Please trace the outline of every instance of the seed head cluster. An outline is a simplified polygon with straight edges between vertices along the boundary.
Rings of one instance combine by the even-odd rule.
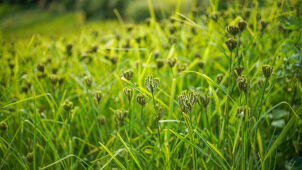
[[[264,74],[265,78],[269,78],[271,75],[273,71],[273,67],[268,65],[263,65],[262,68],[263,76]]]
[[[186,90],[184,92],[183,90],[179,96],[178,94],[178,103],[182,111],[182,112],[186,113],[190,113],[192,111],[193,107],[196,102],[198,98],[198,93],[194,92],[196,91],[188,90],[190,91]]]
[[[159,79],[157,78],[155,78],[151,75],[150,75],[146,77],[144,83],[147,89],[152,93],[155,91],[159,84]]]

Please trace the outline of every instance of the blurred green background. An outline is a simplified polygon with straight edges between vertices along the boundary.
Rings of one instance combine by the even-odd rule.
[[[211,5],[215,5],[217,10],[226,9],[233,4],[243,4],[248,2],[250,0],[0,0],[0,36],[10,37],[11,36],[26,36],[35,33],[50,33],[51,31],[55,31],[59,33],[67,33],[66,30],[73,31],[83,27],[92,27],[99,24],[102,24],[104,29],[108,20],[117,22],[118,17],[127,22],[141,22],[150,16],[150,6],[154,12],[157,19],[167,18],[176,12],[187,13],[187,12],[196,10],[206,12]],[[271,3],[272,1],[259,0],[258,4],[267,3]]]

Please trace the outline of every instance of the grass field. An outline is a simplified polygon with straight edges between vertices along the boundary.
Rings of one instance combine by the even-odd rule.
[[[211,1],[208,10],[197,10],[184,14],[176,10],[174,15],[169,18],[159,21],[154,17],[153,9],[150,5],[151,17],[143,23],[129,24],[120,17],[115,21],[86,21],[84,15],[78,12],[56,15],[41,11],[22,12],[8,17],[1,17],[0,56],[0,169],[212,169],[302,169],[302,123],[301,119],[302,109],[302,39],[302,11],[300,1],[270,1],[260,6],[256,0],[242,5],[238,1],[225,10],[219,10],[216,1]]]

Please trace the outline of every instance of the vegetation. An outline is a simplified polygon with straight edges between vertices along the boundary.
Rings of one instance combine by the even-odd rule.
[[[157,20],[152,4],[148,4],[151,17],[144,22],[137,24],[129,24],[119,16],[118,22],[89,22],[78,25],[68,24],[74,14],[66,14],[70,19],[52,21],[66,21],[68,27],[64,29],[61,22],[51,22],[50,27],[55,28],[60,25],[61,31],[56,32],[36,24],[33,31],[47,29],[29,37],[22,35],[22,27],[16,26],[16,30],[4,30],[1,37],[0,60],[0,169],[188,169],[302,169],[301,141],[302,133],[301,123],[302,105],[302,50],[301,31],[302,19],[300,1],[269,1],[261,5],[257,1],[241,3],[236,1],[223,10],[216,1],[210,1],[207,10],[196,8],[187,13],[180,13],[179,8],[181,4],[176,5],[174,15],[165,19]],[[29,23],[27,31],[32,27]]]

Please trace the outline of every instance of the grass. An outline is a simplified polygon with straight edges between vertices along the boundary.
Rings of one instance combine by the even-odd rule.
[[[188,169],[301,169],[301,86],[301,31],[299,25],[301,18],[291,2],[283,1],[279,4],[274,1],[269,1],[254,8],[248,8],[248,3],[240,6],[239,2],[232,4],[224,11],[217,11],[218,4],[211,1],[207,14],[195,14],[195,12],[183,14],[178,11],[171,18],[160,21],[151,18],[149,22],[130,25],[109,21],[90,21],[76,25],[75,13],[54,17],[47,14],[40,14],[43,19],[13,26],[7,26],[1,37],[0,106],[0,169]],[[245,29],[232,36],[226,27],[244,20],[248,23]],[[238,44],[230,51],[230,44],[224,43],[230,38]],[[252,1],[251,5],[257,5],[258,1]],[[175,65],[171,64],[172,59],[177,61]],[[239,65],[243,68],[241,75]],[[151,6],[150,13],[154,18]]]

